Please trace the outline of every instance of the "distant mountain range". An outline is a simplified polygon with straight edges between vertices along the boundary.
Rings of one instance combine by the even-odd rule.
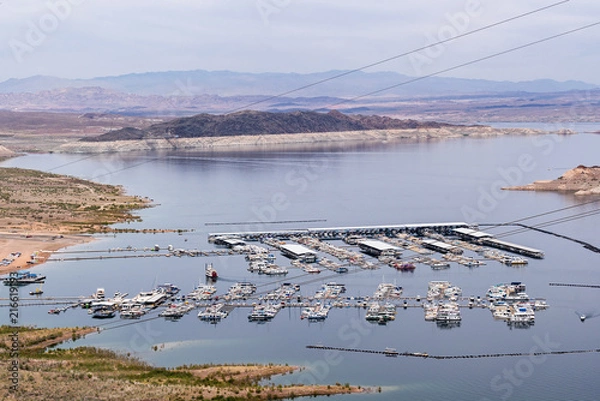
[[[412,120],[404,120],[372,115],[357,115],[349,116],[336,111],[321,113],[306,111],[301,111],[282,113],[274,113],[255,111],[243,111],[224,115],[201,114],[191,117],[173,119],[169,121],[155,124],[143,129],[128,127],[94,137],[81,138],[85,142],[97,142],[123,140],[136,140],[162,138],[183,138],[216,137],[243,135],[258,135],[333,132],[372,130],[431,128],[439,128],[451,125],[434,122],[420,122]]]
[[[24,79],[10,79],[0,84],[0,109],[17,112],[88,113],[115,114],[139,117],[156,117],[162,120],[205,113],[226,114],[243,110],[255,110],[275,112],[339,110],[347,114],[374,114],[419,120],[431,120],[455,123],[488,123],[494,121],[571,121],[575,112],[579,121],[597,121],[600,108],[600,87],[579,81],[558,82],[551,80],[539,80],[524,82],[506,82],[436,77],[421,80],[370,96],[364,94],[411,80],[406,76],[391,72],[364,72],[332,71],[311,74],[281,73],[254,74],[225,71],[196,71],[157,72],[88,79],[66,79],[43,76],[37,76]]]
[[[191,70],[187,71],[149,72],[87,79],[69,79],[46,76],[37,76],[21,79],[10,79],[0,83],[0,93],[9,94],[34,93],[72,88],[83,88],[96,87],[111,91],[134,95],[179,96],[204,96],[208,95],[227,96],[270,96],[293,91],[292,97],[309,97],[326,96],[340,98],[359,96],[381,89],[407,82],[415,78],[393,72],[365,72],[331,71],[305,74],[291,73],[250,73],[222,71]],[[433,96],[483,93],[520,92],[542,93],[592,89],[598,86],[579,81],[570,81],[562,82],[546,79],[518,82],[438,77],[431,77],[381,92],[379,96]]]

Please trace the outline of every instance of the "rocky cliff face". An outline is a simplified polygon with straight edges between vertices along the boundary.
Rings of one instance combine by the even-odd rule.
[[[421,122],[413,120],[403,120],[380,116],[346,115],[336,111],[325,113],[299,111],[286,113],[275,113],[255,111],[243,111],[224,115],[200,114],[192,117],[180,118],[166,122],[153,125],[144,129],[137,129],[129,127],[114,131],[96,137],[82,139],[82,141],[91,142],[169,138],[189,138],[222,137],[246,135],[262,135],[337,132],[373,130],[437,128],[452,126],[448,124],[433,122]]]
[[[566,172],[561,176],[554,180],[536,181],[528,185],[502,188],[509,190],[522,190],[573,192],[577,195],[600,195],[600,166],[594,166],[588,167],[580,165]]]

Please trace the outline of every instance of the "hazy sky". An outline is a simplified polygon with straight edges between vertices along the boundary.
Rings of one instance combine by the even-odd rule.
[[[554,4],[558,1],[424,0],[414,1],[388,0],[345,0],[331,1],[297,0],[0,0],[0,81],[41,74],[70,78],[82,78],[152,71],[205,69],[256,72],[312,72],[355,68],[542,7]],[[413,55],[378,66],[366,71],[394,71],[414,76],[428,74],[569,30],[600,21],[600,2],[596,0],[572,0],[555,7]],[[579,32],[445,74],[449,76],[519,81],[540,78],[563,80],[575,79],[600,84],[598,69],[600,62],[600,25]]]

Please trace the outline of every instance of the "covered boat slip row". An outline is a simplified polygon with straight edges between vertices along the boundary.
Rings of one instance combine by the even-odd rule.
[[[240,232],[236,233],[219,233],[209,234],[208,241],[220,245],[228,245],[224,240],[234,238],[247,241],[259,241],[265,238],[288,239],[301,236],[310,236],[323,239],[342,239],[348,236],[364,236],[387,235],[393,236],[399,233],[403,233],[421,235],[427,231],[442,234],[452,234],[452,230],[459,228],[468,228],[469,224],[462,222],[452,222],[448,223],[434,223],[412,224],[377,226],[350,227],[312,228],[274,231]]]
[[[544,252],[540,250],[497,239],[491,234],[474,229],[473,225],[463,222],[450,222],[446,223],[431,223],[376,226],[352,227],[312,228],[290,230],[224,233],[209,234],[208,240],[218,245],[232,246],[243,244],[243,241],[261,241],[268,238],[282,240],[305,236],[322,239],[340,240],[351,236],[372,237],[383,235],[393,237],[399,234],[411,234],[421,236],[427,233],[435,233],[443,235],[455,235],[470,242],[508,251],[526,256],[540,259],[544,257]],[[388,243],[383,250],[381,243],[363,241],[362,250],[377,256],[382,253],[395,251]],[[459,252],[458,248],[444,242],[435,240],[425,240],[423,245],[438,252]],[[289,256],[300,252],[296,249],[290,249]]]
[[[544,257],[544,252],[540,250],[512,243],[494,238],[491,234],[475,230],[471,228],[460,227],[453,229],[453,233],[466,240],[495,248],[509,251],[515,253],[531,257],[540,259]]]

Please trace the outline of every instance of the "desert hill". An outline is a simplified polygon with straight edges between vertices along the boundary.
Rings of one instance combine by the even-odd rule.
[[[309,111],[299,111],[284,113],[275,113],[255,111],[242,111],[234,113],[221,115],[201,114],[195,116],[174,119],[170,121],[155,124],[143,129],[128,127],[110,132],[96,137],[84,138],[80,141],[91,142],[169,138],[185,138],[218,137],[245,135],[260,135],[335,132],[393,129],[439,128],[452,126],[448,124],[433,122],[421,122],[413,120],[403,120],[373,115],[346,115],[336,111],[321,113]]]
[[[600,166],[594,166],[588,167],[581,165],[566,172],[561,176],[554,180],[547,180],[537,181],[523,186],[507,187],[502,189],[513,190],[551,191],[568,192],[573,192],[577,195],[589,195],[600,194]]]

